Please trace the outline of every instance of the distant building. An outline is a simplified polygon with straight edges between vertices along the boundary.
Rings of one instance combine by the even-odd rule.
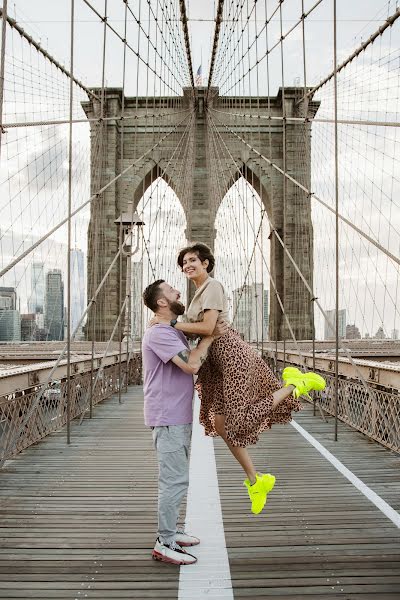
[[[48,331],[47,338],[49,340],[64,340],[64,286],[62,278],[62,273],[60,269],[53,269],[46,273],[45,315],[45,327]]]
[[[28,301],[28,309],[30,314],[42,313],[44,312],[45,294],[45,287],[44,266],[44,262],[33,262],[32,266],[31,275],[31,293],[30,297]]]
[[[36,325],[35,336],[36,341],[45,341],[47,338],[48,331],[45,329],[44,320],[44,314],[40,313],[36,313],[35,316]]]
[[[386,335],[382,326],[380,326],[377,331],[374,337],[376,339],[386,339]]]
[[[37,339],[36,334],[37,326],[36,319],[36,315],[34,313],[30,313],[26,314],[21,314],[21,341],[33,341]]]
[[[85,267],[84,254],[82,250],[76,248],[71,251],[71,331],[71,335],[76,328],[86,307],[86,294]]]
[[[9,341],[9,342],[21,340],[21,320],[19,311],[15,310],[6,310],[8,309],[0,311],[0,340],[3,341]]]
[[[336,324],[336,309],[326,311],[327,316],[329,320],[333,327],[333,331],[327,322],[325,320],[324,329],[324,340],[334,340],[336,336],[335,332]],[[342,339],[346,337],[346,309],[342,309],[338,311],[339,335],[338,337]]]
[[[354,324],[350,324],[346,325],[346,339],[361,339],[361,335],[359,330],[357,326]]]
[[[17,298],[16,289],[12,287],[0,287],[0,310],[17,310]]]
[[[391,333],[391,339],[396,340],[400,339],[399,338],[399,333],[398,329],[393,329]]]
[[[0,341],[21,341],[21,320],[19,311],[17,309],[17,296],[15,288],[9,287],[0,287]]]
[[[261,341],[268,338],[268,323],[269,319],[268,306],[268,291],[263,289],[262,283],[254,283],[252,284],[243,286],[233,291],[233,316],[234,314],[233,326],[242,336],[246,341],[253,342]]]
[[[38,329],[44,329],[44,314],[40,313],[36,313],[35,317],[36,323]]]

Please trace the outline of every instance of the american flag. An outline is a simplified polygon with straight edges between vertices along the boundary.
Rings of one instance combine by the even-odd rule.
[[[197,73],[196,71],[195,84],[197,86],[201,86],[202,84],[202,66],[201,64],[198,68]]]

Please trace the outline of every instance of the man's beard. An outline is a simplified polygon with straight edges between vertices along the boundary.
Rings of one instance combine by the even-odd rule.
[[[169,307],[172,313],[176,315],[177,316],[183,315],[185,311],[185,307],[181,302],[177,301],[172,301],[174,302],[169,302]]]

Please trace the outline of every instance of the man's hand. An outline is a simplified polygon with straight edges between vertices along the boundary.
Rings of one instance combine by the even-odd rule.
[[[156,316],[154,316],[148,323],[148,327],[150,327],[156,324],[159,324],[160,322],[159,318]]]
[[[229,326],[227,322],[223,321],[219,322],[217,322],[216,326],[212,334],[212,336],[216,339],[217,339],[223,336],[228,332]]]

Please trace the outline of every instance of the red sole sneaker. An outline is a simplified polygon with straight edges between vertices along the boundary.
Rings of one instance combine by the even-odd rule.
[[[179,542],[179,545],[182,547],[188,547],[195,546],[201,543],[200,542],[200,541],[192,543],[187,543]]]
[[[178,565],[191,565],[197,563],[197,558],[195,561],[191,562],[187,562],[184,560],[176,561],[173,559],[166,557],[165,556],[154,551],[153,550],[152,555],[153,560],[164,562],[171,564]]]

